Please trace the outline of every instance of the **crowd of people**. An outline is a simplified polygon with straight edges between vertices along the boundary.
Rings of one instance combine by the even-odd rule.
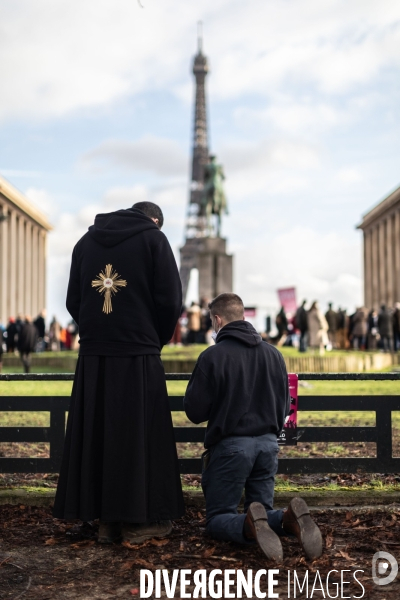
[[[348,315],[346,309],[339,308],[335,310],[332,303],[328,304],[328,309],[325,313],[320,309],[317,301],[312,302],[309,308],[305,299],[293,316],[286,314],[284,307],[280,309],[275,320],[277,334],[272,336],[268,331],[261,334],[263,338],[277,346],[289,346],[296,347],[302,352],[317,350],[321,353],[334,349],[349,350],[380,350],[385,352],[400,351],[400,303],[396,303],[392,310],[383,304],[379,310],[360,307],[352,314]],[[73,319],[64,327],[53,317],[48,327],[46,325],[46,313],[44,309],[34,320],[29,315],[10,317],[6,326],[0,325],[0,371],[3,353],[16,354],[20,356],[25,372],[30,372],[31,353],[36,352],[74,350],[79,350],[78,326]],[[188,307],[183,307],[171,341],[170,345],[212,344],[212,326],[207,298],[202,298],[200,302],[192,301]]]
[[[321,353],[325,350],[340,349],[345,350],[349,349],[391,352],[400,350],[400,303],[396,303],[394,307],[390,308],[383,303],[379,310],[360,307],[352,314],[348,315],[346,309],[339,308],[335,310],[332,303],[328,304],[328,309],[324,314],[315,300],[308,309],[305,299],[292,318],[288,318],[282,306],[276,318],[277,336],[270,339],[278,345],[298,346],[300,352],[305,352],[307,348],[318,349]]]
[[[190,344],[211,344],[212,325],[208,306],[209,300],[203,297],[200,302],[192,301],[189,307],[183,307],[171,342],[172,345]]]
[[[261,334],[266,341],[278,346],[293,346],[305,353],[308,349],[317,350],[321,353],[334,349],[349,350],[362,350],[392,352],[400,351],[400,303],[396,303],[394,307],[390,308],[383,304],[379,310],[362,307],[357,308],[353,314],[348,314],[347,310],[339,307],[336,311],[332,303],[328,303],[328,309],[323,313],[316,300],[308,307],[305,299],[293,315],[287,314],[282,306],[275,319],[277,334],[271,336],[270,327],[266,327],[267,331]],[[187,308],[183,307],[170,345],[212,344],[212,326],[208,306],[209,299],[203,298],[199,302],[193,301]]]
[[[11,354],[18,353],[26,373],[30,373],[31,359],[31,353],[36,352],[70,350],[76,350],[78,347],[78,326],[73,320],[64,328],[54,316],[48,328],[46,326],[46,313],[44,310],[33,320],[30,315],[10,317],[6,326],[0,325],[0,371],[2,364],[2,356],[4,352]]]

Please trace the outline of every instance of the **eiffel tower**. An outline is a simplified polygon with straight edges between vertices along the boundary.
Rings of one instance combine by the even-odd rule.
[[[193,68],[196,84],[193,137],[192,168],[190,190],[186,221],[186,237],[184,246],[180,250],[180,273],[183,291],[183,298],[185,303],[191,270],[197,268],[199,272],[199,298],[211,299],[223,292],[232,292],[233,284],[233,257],[227,254],[226,247],[226,239],[219,236],[216,227],[212,227],[211,231],[202,207],[202,199],[204,184],[204,168],[209,158],[205,80],[209,70],[208,61],[203,52],[201,24],[199,22],[198,35],[198,51],[194,59]]]

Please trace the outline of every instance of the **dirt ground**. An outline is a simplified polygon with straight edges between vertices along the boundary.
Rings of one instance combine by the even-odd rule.
[[[400,507],[393,506],[389,512],[367,511],[359,513],[354,510],[347,512],[320,511],[315,517],[322,530],[325,542],[324,556],[312,563],[305,562],[297,539],[283,539],[284,562],[280,567],[265,559],[256,546],[241,546],[231,543],[214,541],[204,535],[204,511],[189,508],[185,518],[175,522],[172,535],[164,540],[152,540],[138,546],[118,544],[107,546],[96,544],[97,523],[88,524],[83,527],[53,519],[49,508],[42,508],[0,505],[0,599],[29,600],[139,598],[139,569],[166,569],[171,573],[173,569],[205,569],[209,572],[214,569],[252,570],[279,568],[278,584],[279,598],[288,598],[287,583],[287,572],[296,570],[300,580],[309,570],[310,591],[318,570],[323,583],[329,570],[365,570],[356,574],[365,589],[364,595],[360,584],[345,585],[343,595],[335,596],[334,587],[330,592],[332,597],[361,597],[376,600],[397,600],[400,596],[400,580],[383,587],[373,583],[371,569],[372,557],[376,551],[388,551],[400,560]],[[313,594],[298,593],[289,597],[306,598],[325,598],[318,583]],[[350,579],[348,571],[344,576],[345,581]],[[336,573],[331,581],[339,581]],[[179,587],[175,597],[180,598]]]
[[[342,457],[360,458],[371,457],[376,457],[376,444],[371,442],[336,443],[336,444],[322,442],[316,443],[305,443],[300,442],[295,446],[280,447],[280,458],[293,458],[300,457],[322,458],[331,457],[335,458]],[[9,458],[15,457],[24,458],[49,458],[49,443],[34,443],[22,442],[16,443],[2,442],[0,445],[0,457]],[[177,443],[178,456],[181,458],[199,458],[204,451],[204,446],[200,443]],[[393,457],[400,457],[400,430],[393,428]]]

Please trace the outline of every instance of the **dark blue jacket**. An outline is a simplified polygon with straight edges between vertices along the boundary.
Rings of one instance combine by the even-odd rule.
[[[275,347],[263,341],[252,325],[245,321],[236,321],[228,324],[221,329],[217,336],[216,345],[209,348],[200,355],[188,385],[184,400],[184,408],[189,419],[196,424],[208,421],[204,447],[208,448],[228,436],[257,436],[269,433],[280,434],[290,407],[290,398],[287,371],[282,355]]]

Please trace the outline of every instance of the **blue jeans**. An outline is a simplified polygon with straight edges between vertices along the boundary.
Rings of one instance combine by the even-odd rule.
[[[208,464],[203,470],[202,479],[202,486],[206,502],[206,531],[212,538],[243,543],[249,543],[242,533],[247,510],[251,502],[259,502],[263,504],[267,512],[269,526],[279,535],[287,535],[282,527],[283,510],[273,510],[274,485],[278,462],[278,446],[276,434],[266,434],[261,436],[248,437],[240,436],[233,436],[225,438],[210,449],[210,456]],[[244,514],[238,514],[237,508],[244,490],[245,492]]]

